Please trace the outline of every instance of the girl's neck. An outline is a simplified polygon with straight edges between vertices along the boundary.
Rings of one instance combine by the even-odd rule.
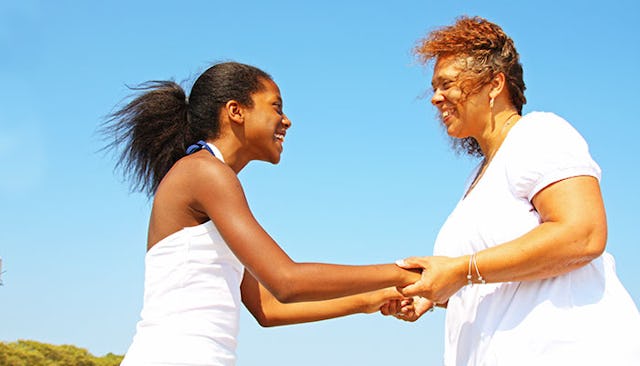
[[[220,137],[214,140],[210,140],[206,141],[215,145],[220,151],[223,156],[225,164],[227,165],[237,174],[248,164],[249,160],[243,158],[241,147],[242,145],[235,140],[222,137]]]

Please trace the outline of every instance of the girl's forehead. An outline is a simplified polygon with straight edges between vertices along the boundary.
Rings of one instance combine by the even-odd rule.
[[[272,80],[268,79],[264,79],[263,78],[262,83],[265,88],[265,90],[275,92],[280,92],[278,85]]]
[[[263,86],[262,90],[256,92],[251,96],[254,100],[258,99],[262,100],[262,99],[266,100],[277,99],[281,100],[280,92],[279,88],[276,83],[271,80],[263,79],[261,82]]]

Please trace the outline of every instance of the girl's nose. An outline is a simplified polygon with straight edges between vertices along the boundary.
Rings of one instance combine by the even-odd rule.
[[[284,114],[282,119],[282,123],[285,127],[287,129],[291,127],[292,123],[291,121],[286,114]]]

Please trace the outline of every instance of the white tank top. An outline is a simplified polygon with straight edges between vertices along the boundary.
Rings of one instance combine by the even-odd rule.
[[[238,330],[239,308],[241,303],[240,286],[244,270],[243,266],[227,246],[213,223],[209,221],[198,226],[185,228],[167,237],[152,247],[147,253],[145,259],[145,279],[144,304],[133,341],[121,365],[234,365]]]

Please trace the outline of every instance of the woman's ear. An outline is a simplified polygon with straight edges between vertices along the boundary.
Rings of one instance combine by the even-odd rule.
[[[491,88],[489,95],[490,98],[497,98],[497,96],[501,94],[505,87],[506,82],[504,73],[500,72],[494,76],[490,82]]]
[[[244,111],[242,106],[238,102],[234,100],[230,100],[225,104],[224,111],[227,115],[230,121],[240,124],[244,124]]]

